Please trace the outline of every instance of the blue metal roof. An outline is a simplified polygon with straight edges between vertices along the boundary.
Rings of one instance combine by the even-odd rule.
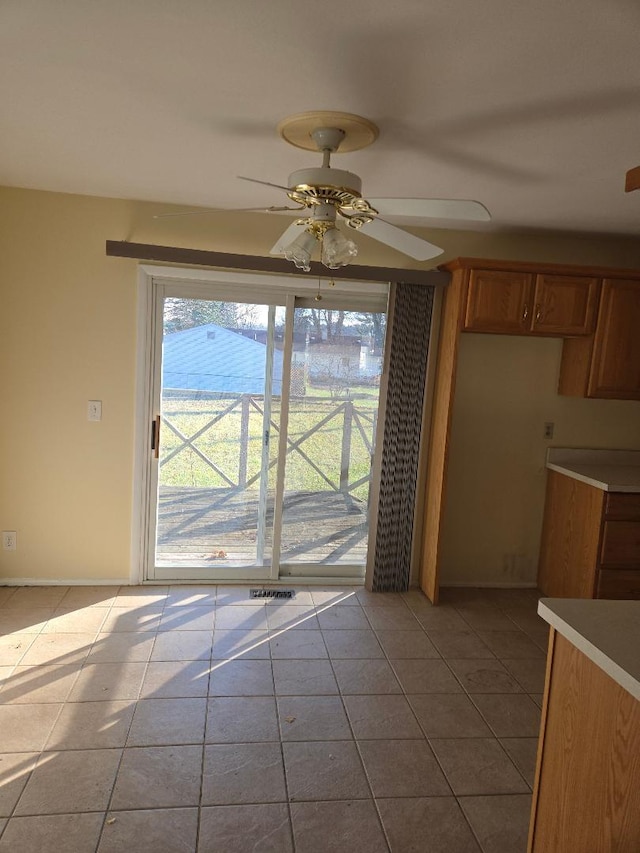
[[[264,344],[214,324],[210,323],[166,335],[163,341],[163,389],[199,391],[240,394],[264,394],[265,384],[266,348]],[[281,395],[283,353],[275,349],[272,394]]]

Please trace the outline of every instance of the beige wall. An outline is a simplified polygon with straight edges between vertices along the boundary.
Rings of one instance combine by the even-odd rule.
[[[130,568],[134,411],[136,262],[105,257],[105,239],[119,239],[264,255],[289,221],[277,216],[239,214],[157,221],[151,215],[170,209],[166,206],[7,188],[0,192],[0,530],[18,530],[18,551],[0,551],[0,580],[128,580]],[[561,400],[552,393],[559,352],[557,342],[474,336],[464,337],[454,426],[447,534],[445,578],[501,578],[503,553],[515,554],[530,575],[537,548],[536,530],[539,526],[542,449],[540,420],[556,420],[556,444],[630,446],[640,427],[639,404]],[[445,258],[462,255],[640,266],[640,250],[636,242],[550,236],[431,231],[423,234],[446,248]],[[512,536],[482,487],[490,470],[493,488],[508,482],[515,499],[506,506],[522,520],[520,534]],[[404,257],[361,237],[360,263],[404,267]],[[103,400],[103,422],[96,424],[85,420],[88,399]],[[506,377],[491,376],[509,365]],[[550,378],[543,383],[532,380],[543,373]],[[531,383],[531,397],[520,390]],[[523,469],[531,482],[523,483]]]

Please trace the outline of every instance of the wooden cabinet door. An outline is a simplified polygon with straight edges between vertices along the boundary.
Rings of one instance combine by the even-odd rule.
[[[599,315],[595,336],[588,390],[588,397],[620,399],[640,399],[640,280],[626,279],[605,279],[603,283]]]
[[[528,273],[481,270],[471,270],[469,279],[467,300],[463,328],[470,331],[516,334],[527,333],[530,329],[532,313],[533,275]]]
[[[598,278],[575,276],[539,274],[535,279],[532,321],[532,332],[544,335],[570,336],[591,334],[594,330],[599,284]]]

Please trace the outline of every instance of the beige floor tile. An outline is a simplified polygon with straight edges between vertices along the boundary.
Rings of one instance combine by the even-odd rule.
[[[330,658],[340,659],[383,658],[384,654],[373,630],[330,630],[323,632],[324,641]]]
[[[0,758],[0,816],[5,817],[10,816],[30,776],[31,772],[37,763],[38,753],[33,752],[4,753]]]
[[[445,662],[440,659],[403,659],[390,661],[400,685],[406,694],[433,693],[462,693],[462,688]]]
[[[424,632],[396,630],[376,630],[376,636],[385,653],[389,658],[398,659],[421,659],[440,658],[440,654]]]
[[[12,596],[7,599],[3,606],[6,610],[13,609],[48,607],[57,607],[65,596],[70,587],[62,586],[55,586],[47,587],[43,586],[33,587],[18,587]]]
[[[43,633],[81,633],[97,635],[109,611],[105,608],[97,607],[87,607],[66,611],[59,608],[43,628]]]
[[[217,589],[216,598],[216,606],[255,606],[261,608],[265,606],[265,599],[252,599],[249,592],[252,586],[248,585],[219,585]],[[255,588],[261,588],[261,584],[256,583]]]
[[[208,692],[210,665],[208,661],[171,661],[167,662],[150,662],[147,666],[139,698],[181,698],[207,696]]]
[[[291,587],[287,586],[287,589],[293,589],[294,593],[293,598],[280,598],[270,597],[263,600],[267,607],[275,607],[277,608],[294,606],[315,606],[310,588],[304,587]]]
[[[344,702],[351,725],[356,739],[417,739],[423,736],[413,713],[405,697],[398,695],[381,695],[377,696],[344,696]]]
[[[218,850],[228,853],[247,853],[251,851],[258,853],[292,853],[293,849],[288,808],[285,804],[261,804],[255,805],[208,807],[202,808],[201,815],[198,853],[211,853]]]
[[[109,702],[92,702],[70,703],[64,705],[46,744],[46,750],[83,749],[102,749],[124,747],[135,706],[134,702],[107,701]]]
[[[544,654],[540,647],[521,631],[481,631],[477,633],[483,641],[495,654],[498,658],[505,659],[543,658]]]
[[[351,739],[352,735],[340,697],[328,696],[304,696],[302,697],[278,697],[277,702],[282,741],[303,741]]]
[[[0,705],[0,753],[11,752],[28,752],[41,750],[44,746],[46,741],[63,706],[59,704],[31,704],[27,705]]]
[[[0,636],[0,663],[5,666],[15,666],[21,662],[39,635],[28,633],[14,633]]]
[[[206,743],[245,743],[275,741],[280,739],[275,699],[271,697],[222,697],[209,699],[206,729]]]
[[[51,666],[47,665],[26,667],[19,666],[14,668],[10,676],[4,680],[0,695],[0,704],[26,704],[58,702],[65,702],[78,675],[79,667],[78,663],[58,666]]]
[[[41,607],[39,608],[0,609],[0,635],[16,633],[24,633],[37,634],[41,632],[50,618],[54,615],[55,611],[53,607]]]
[[[303,631],[284,631],[271,635],[270,645],[271,657],[275,659],[321,659],[329,657],[322,633],[318,630],[307,630]]]
[[[494,654],[475,632],[468,630],[434,630],[426,628],[428,635],[444,659],[470,659],[495,658]]]
[[[414,611],[416,617],[425,630],[430,631],[461,631],[468,630],[469,626],[454,607],[446,604],[435,606],[430,605]]]
[[[413,612],[406,607],[390,606],[378,606],[364,605],[363,610],[371,626],[375,630],[402,630],[423,631],[422,627],[416,618]]]
[[[262,603],[259,605],[223,605],[217,607],[215,620],[216,628],[223,629],[246,630],[263,630],[267,628],[266,606]]]
[[[356,594],[356,590],[354,587],[342,586],[335,587],[313,588],[310,590],[313,602],[317,608],[321,608],[332,607],[337,605],[344,606],[361,606]]]
[[[21,665],[61,664],[80,663],[87,658],[94,642],[96,634],[76,633],[41,633],[35,638],[20,661]]]
[[[509,796],[485,796],[463,797],[458,801],[482,846],[483,853],[522,853],[526,850],[531,804],[531,797],[527,795],[513,795]]]
[[[97,845],[104,817],[101,813],[53,815],[28,817],[14,817],[8,823],[0,841],[0,853],[62,853],[87,853],[94,850]]]
[[[431,739],[430,744],[456,796],[521,793],[528,793],[528,786],[520,774],[504,752],[497,740],[493,738],[474,739],[470,738],[459,738],[455,739]]]
[[[189,605],[181,607],[166,607],[161,618],[159,629],[161,631],[168,631],[177,630],[184,631],[188,630],[213,631],[214,625],[215,607],[210,607]]]
[[[466,603],[458,605],[457,610],[463,618],[473,630],[480,631],[504,630],[506,631],[513,630],[513,623],[506,614],[491,604],[486,602],[480,603],[476,602],[474,603]]]
[[[482,853],[459,806],[453,797],[439,797],[437,798],[423,798],[381,799],[377,804],[393,853],[455,853]],[[428,848],[425,846],[428,838]]]
[[[0,588],[0,607],[4,606],[9,599],[16,593],[17,587],[4,586]]]
[[[542,658],[538,659],[520,659],[512,660],[503,658],[502,663],[527,693],[540,693],[544,691],[546,668],[546,659]]]
[[[209,696],[247,696],[274,695],[274,684],[271,660],[239,660],[212,662],[210,675]]]
[[[375,592],[371,592],[361,587],[357,587],[355,593],[359,603],[364,606],[376,606],[387,607],[391,606],[403,608],[407,609],[407,605],[399,593]]]
[[[401,688],[389,663],[382,659],[364,660],[334,660],[333,665],[340,692],[344,694],[378,694],[401,693]]]
[[[366,630],[370,629],[370,624],[360,606],[355,607],[350,604],[339,604],[328,606],[318,612],[318,620],[320,627],[324,630],[333,630],[340,629],[344,630],[355,629]]]
[[[355,853],[386,853],[388,849],[373,802],[369,800],[354,800],[356,801],[291,803],[291,813],[294,833],[296,853],[344,853],[348,851]]]
[[[90,651],[87,663],[108,663],[145,662],[149,660],[154,644],[154,635],[142,632],[123,632],[121,633],[102,633],[98,634],[95,642]]]
[[[279,743],[253,743],[251,744],[219,744],[206,746],[205,750],[202,789],[202,805],[235,805],[251,803],[263,803],[286,802],[287,798],[281,748]]]
[[[522,692],[522,688],[498,659],[464,659],[458,660],[449,658],[447,662],[467,692],[472,693],[517,693]]]
[[[111,811],[139,809],[197,806],[199,801],[201,780],[202,758],[202,746],[166,746],[164,747],[138,747],[125,749],[113,792]]]
[[[433,694],[409,695],[409,701],[423,730],[427,737],[461,738],[468,737],[483,737],[491,735],[491,731],[469,697],[461,692],[456,694]]]
[[[367,799],[372,796],[355,743],[351,741],[318,741],[316,742],[293,742],[283,744],[283,749],[288,791],[290,801],[302,801]]]
[[[359,746],[366,771],[375,797],[412,797],[451,796],[451,790],[426,740],[380,740],[360,741]]]
[[[537,737],[540,729],[540,710],[527,694],[513,694],[509,695],[495,694],[474,694],[473,701],[497,737]]]
[[[156,632],[160,624],[162,607],[155,607],[142,611],[128,608],[114,607],[108,612],[101,630],[103,634],[116,633],[149,632]]]
[[[120,588],[116,586],[90,586],[76,586],[70,587],[65,595],[61,600],[59,606],[63,608],[86,607],[101,607],[106,608],[111,607],[118,593]]]
[[[202,698],[161,698],[140,700],[137,704],[127,742],[127,746],[141,746],[203,743],[204,737],[207,699]]]
[[[536,766],[538,742],[538,737],[532,737],[530,738],[501,738],[500,742],[507,752],[512,761],[520,771],[529,785],[533,787]]]
[[[108,805],[122,751],[118,749],[105,750],[85,750],[43,753],[16,807],[15,815],[20,816],[46,814],[60,814],[77,812],[104,811]]]
[[[168,597],[168,587],[160,586],[122,586],[114,602],[114,606],[123,607],[140,607],[150,605],[160,605],[164,606]]]
[[[213,636],[213,631],[181,631],[162,632],[157,634],[151,655],[151,661],[209,660],[211,656],[211,651]]]
[[[298,631],[299,630],[319,630],[318,620],[315,614],[315,609],[313,605],[291,605],[293,604],[279,605],[274,604],[266,607],[265,609],[268,627],[271,632],[286,630]]]
[[[215,629],[213,636],[213,649],[212,656],[213,660],[234,658],[245,659],[269,659],[271,655],[270,651],[269,634],[267,630],[246,631],[229,629]]]
[[[79,673],[67,700],[71,702],[134,700],[138,698],[146,667],[145,663],[136,662],[132,663],[110,663],[86,664]]]
[[[217,597],[217,587],[214,585],[189,585],[185,586],[170,586],[166,600],[166,607],[199,606],[215,606]]]
[[[160,809],[114,812],[107,815],[97,853],[123,853],[127,851],[138,853],[195,853],[198,822],[198,811],[195,807],[181,809]]]
[[[273,660],[273,671],[276,694],[281,696],[328,695],[335,695],[339,692],[331,664],[328,660],[310,660]]]

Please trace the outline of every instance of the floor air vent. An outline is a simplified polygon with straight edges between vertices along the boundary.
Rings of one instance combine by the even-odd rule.
[[[293,599],[296,591],[288,589],[252,589],[250,591],[250,598],[255,599],[267,598],[280,599]]]

